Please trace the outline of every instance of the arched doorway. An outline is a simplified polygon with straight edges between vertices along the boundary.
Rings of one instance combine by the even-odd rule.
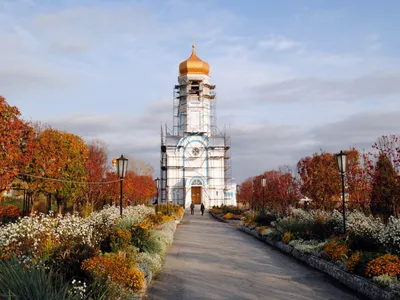
[[[199,179],[193,179],[191,183],[191,199],[193,204],[201,204],[202,200],[202,181]]]

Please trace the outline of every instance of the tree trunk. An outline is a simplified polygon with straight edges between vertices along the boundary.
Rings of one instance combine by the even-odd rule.
[[[57,213],[58,215],[62,215],[63,203],[62,198],[60,197],[56,197],[57,205],[58,209]]]
[[[33,192],[30,191],[28,194],[28,200],[30,204],[30,212],[31,214],[34,213],[34,207],[33,203],[34,204],[33,200],[34,196],[33,198]]]

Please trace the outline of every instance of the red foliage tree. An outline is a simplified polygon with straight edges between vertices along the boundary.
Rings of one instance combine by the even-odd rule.
[[[346,183],[349,196],[348,206],[350,210],[354,209],[361,210],[367,213],[369,212],[369,208],[371,193],[371,177],[369,171],[369,161],[366,155],[364,154],[361,155],[357,149],[353,148],[347,151],[346,150],[347,158]]]
[[[387,222],[390,215],[397,215],[397,211],[396,206],[398,202],[399,195],[396,192],[397,186],[397,175],[391,161],[387,155],[383,152],[381,152],[376,164],[375,173],[373,179],[373,185],[371,199],[371,209],[374,214],[383,216],[385,223]]]
[[[89,145],[88,150],[88,157],[86,165],[86,170],[88,178],[89,183],[86,192],[87,198],[93,210],[98,206],[104,202],[107,192],[107,184],[94,184],[94,182],[100,182],[105,181],[105,178],[107,170],[107,163],[108,161],[106,145],[99,141],[95,140]]]
[[[241,183],[240,188],[240,192],[237,196],[238,201],[242,202],[244,206],[248,206],[252,207],[254,205],[252,201],[253,199],[253,182],[252,178],[248,178],[243,182]]]
[[[126,176],[124,179],[124,201],[126,204],[129,199],[133,205],[139,204],[145,204],[149,202],[149,200],[153,198],[156,192],[156,189],[153,178],[151,176],[143,175],[138,175],[132,171],[128,171]]]
[[[315,153],[312,157],[307,157],[303,158],[298,162],[297,167],[301,182],[300,190],[302,194],[312,199],[311,205],[315,208],[322,209],[331,210],[337,206],[340,199],[341,184],[340,177],[338,174],[338,169],[335,156],[330,153],[323,153],[319,154]]]
[[[22,120],[20,113],[17,107],[9,105],[4,98],[0,96],[0,149],[1,153],[0,166],[0,193],[10,187],[13,181],[28,162],[32,153],[33,130],[28,123]]]

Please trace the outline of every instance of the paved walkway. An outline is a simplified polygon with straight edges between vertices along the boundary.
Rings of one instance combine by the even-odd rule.
[[[284,300],[311,299],[364,299],[356,296],[346,288],[325,275],[298,262],[293,258],[288,256],[227,224],[219,222],[206,213],[203,217],[198,213],[193,216],[187,212],[176,232],[173,245],[168,254],[162,271],[158,278],[154,280],[148,294],[148,299],[155,300],[171,300],[220,299],[280,299]]]

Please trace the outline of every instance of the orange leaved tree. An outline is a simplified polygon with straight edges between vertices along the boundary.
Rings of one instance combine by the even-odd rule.
[[[6,102],[5,98],[0,96],[0,175],[0,193],[10,187],[13,181],[21,171],[29,160],[32,152],[32,148],[33,130],[28,123],[22,120],[20,113],[17,107],[11,106]]]

